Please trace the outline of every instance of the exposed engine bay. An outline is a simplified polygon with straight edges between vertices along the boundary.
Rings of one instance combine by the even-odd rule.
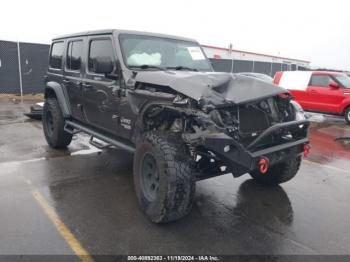
[[[198,112],[188,100],[186,105],[184,99],[180,100],[178,97],[173,101],[178,105],[181,100],[182,107],[178,108],[173,105],[162,104],[153,106],[146,114],[145,118],[148,130],[155,129],[167,130],[169,129],[174,132],[180,132],[183,134],[188,134],[193,137],[197,132],[199,137],[202,132],[223,132],[227,134],[235,140],[245,145],[254,140],[260,134],[268,128],[275,124],[292,121],[296,119],[296,110],[290,102],[291,97],[284,97],[276,96],[264,100],[241,105],[225,107],[217,109],[213,109],[207,113],[200,111]]]

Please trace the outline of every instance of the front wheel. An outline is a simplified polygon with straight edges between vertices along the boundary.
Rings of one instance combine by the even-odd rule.
[[[159,223],[165,223],[180,219],[184,216],[191,210],[193,202],[195,190],[195,180],[192,172],[190,155],[185,144],[181,142],[181,137],[164,135],[158,132],[150,132],[143,136],[137,144],[134,156],[134,179],[135,189],[140,206],[143,211],[152,222]]]
[[[349,123],[350,125],[350,107],[348,107],[345,111],[345,119],[348,125]]]
[[[266,173],[261,173],[261,172],[257,170],[250,173],[251,176],[258,182],[265,185],[277,185],[288,181],[295,177],[299,169],[301,164],[302,158],[301,156],[296,156],[292,159],[281,163],[271,167]]]
[[[48,98],[45,102],[43,110],[43,117],[42,117],[44,133],[48,144],[53,148],[59,149],[66,148],[70,143],[72,139],[72,135],[64,131],[64,125],[65,123],[60,107],[56,98]]]

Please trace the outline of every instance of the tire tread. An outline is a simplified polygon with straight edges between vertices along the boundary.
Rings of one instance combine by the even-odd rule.
[[[166,195],[166,198],[161,201],[162,207],[160,207],[162,211],[157,217],[151,217],[151,221],[158,223],[165,223],[177,220],[188,214],[192,207],[195,193],[195,180],[192,172],[190,156],[189,156],[186,145],[182,142],[178,136],[166,135],[159,132],[150,132],[145,134],[139,143],[141,144],[146,143],[150,143],[156,150],[157,154],[156,159],[164,159],[159,164],[163,165],[164,174],[162,174],[168,178],[168,191]],[[134,163],[134,173],[138,168],[139,163]]]
[[[52,148],[59,149],[63,149],[67,147],[71,142],[72,138],[72,135],[64,131],[64,126],[65,122],[60,107],[56,98],[47,98],[45,102],[43,113],[43,126],[45,137],[48,143]],[[47,132],[46,133],[45,120],[45,115],[48,110],[51,111],[52,116],[54,121],[54,131],[52,135],[53,136],[49,136]]]

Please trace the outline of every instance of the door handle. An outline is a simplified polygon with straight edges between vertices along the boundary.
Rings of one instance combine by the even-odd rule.
[[[317,91],[313,90],[309,91],[312,93],[317,93]]]
[[[61,81],[65,84],[67,84],[71,81],[67,80],[63,79],[65,80]]]

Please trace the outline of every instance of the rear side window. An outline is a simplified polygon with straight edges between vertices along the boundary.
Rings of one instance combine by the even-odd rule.
[[[114,56],[112,43],[110,39],[100,39],[96,40],[92,40],[90,43],[89,51],[88,64],[88,68],[90,72],[93,72],[93,64],[96,57],[110,57],[112,61],[115,61]]]
[[[67,55],[67,59],[66,65],[67,69],[72,70],[80,70],[81,66],[81,60],[82,46],[82,42],[80,39],[79,41],[75,41],[69,42],[68,46]]]
[[[49,62],[49,64],[51,68],[60,69],[62,68],[62,59],[63,55],[64,43],[62,42],[57,42],[52,44],[50,57]]]
[[[329,77],[331,76],[323,75],[314,75],[311,77],[311,81],[310,85],[313,86],[329,87],[329,83],[333,80]]]

